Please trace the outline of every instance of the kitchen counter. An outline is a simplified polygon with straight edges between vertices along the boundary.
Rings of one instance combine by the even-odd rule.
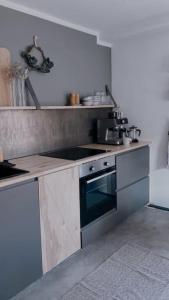
[[[0,180],[0,188],[14,184],[20,183],[30,179],[35,178],[62,170],[81,165],[81,164],[102,158],[107,157],[111,155],[118,155],[118,154],[134,150],[151,144],[151,141],[141,141],[136,144],[132,144],[129,146],[116,146],[97,144],[90,144],[82,146],[81,147],[97,149],[106,150],[107,152],[75,161],[61,159],[53,158],[37,155],[29,156],[12,160],[9,162],[15,163],[17,168],[24,169],[30,172],[22,175]]]
[[[128,146],[121,145],[119,146],[110,145],[96,144],[88,144],[80,147],[82,147],[96,149],[104,150],[108,152],[103,154],[97,155],[97,158],[93,159],[93,157],[90,157],[82,159],[78,161],[80,165],[81,164],[87,162],[89,162],[97,159],[106,157],[112,155],[117,155],[126,152],[134,150],[151,144],[151,141],[141,141],[138,143],[134,143]]]

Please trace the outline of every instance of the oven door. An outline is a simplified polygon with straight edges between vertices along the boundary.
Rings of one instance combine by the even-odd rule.
[[[116,195],[116,172],[114,168],[111,168],[106,171],[101,172],[94,175],[83,178],[80,181],[80,201],[81,223],[81,228],[98,218],[103,215],[109,211],[117,208]]]

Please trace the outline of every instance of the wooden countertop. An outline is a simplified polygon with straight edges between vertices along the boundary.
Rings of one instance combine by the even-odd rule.
[[[0,180],[0,188],[8,186],[14,184],[26,181],[27,180],[35,178],[62,170],[81,165],[81,164],[100,159],[114,154],[115,155],[126,152],[152,144],[148,141],[141,141],[136,144],[132,144],[129,146],[116,146],[97,144],[90,144],[82,146],[81,147],[105,150],[109,152],[93,156],[75,161],[53,158],[37,155],[29,156],[12,160],[11,162],[16,164],[16,167],[22,169],[29,171],[29,173],[22,175]]]
[[[90,157],[83,159],[79,160],[80,164],[87,162],[88,162],[101,158],[103,158],[112,155],[117,155],[126,152],[134,150],[151,144],[151,141],[141,141],[138,143],[134,143],[128,146],[121,145],[119,146],[110,145],[96,144],[89,144],[82,146],[81,147],[104,150],[108,152],[106,153],[100,154],[96,156],[92,157]]]

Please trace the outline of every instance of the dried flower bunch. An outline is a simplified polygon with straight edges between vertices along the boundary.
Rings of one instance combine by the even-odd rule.
[[[28,78],[29,74],[29,70],[28,68],[23,66],[21,63],[18,62],[14,63],[11,67],[11,73],[12,77],[16,77],[15,78],[26,80],[24,79]]]

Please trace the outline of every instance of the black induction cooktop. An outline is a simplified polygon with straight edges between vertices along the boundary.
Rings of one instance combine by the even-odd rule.
[[[105,153],[106,152],[105,150],[93,149],[77,147],[72,147],[74,148],[71,148],[59,150],[54,151],[41,154],[41,156],[45,156],[49,157],[65,159],[70,160],[76,160],[92,156],[99,154]]]

